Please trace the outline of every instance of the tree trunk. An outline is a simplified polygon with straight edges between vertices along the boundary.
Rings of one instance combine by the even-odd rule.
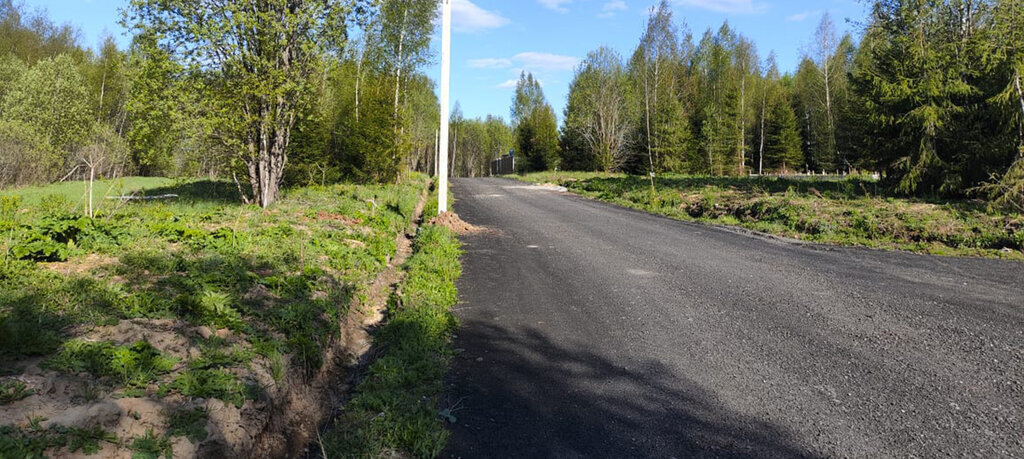
[[[1022,90],[1021,76],[1019,70],[1015,74],[1014,82],[1016,90],[1021,107],[1021,118],[1018,123],[1019,131],[1019,155],[1024,158],[1024,90]]]
[[[88,189],[89,189],[88,204],[88,210],[89,218],[94,218],[93,203],[94,182],[95,176],[95,162],[90,162],[89,165],[90,171],[90,175]]]
[[[763,175],[764,144],[765,140],[765,124],[766,108],[767,88],[762,96],[762,107],[760,123],[760,139],[759,154],[758,175]]]
[[[394,121],[394,130],[397,139],[399,127],[399,106],[401,82],[401,75],[403,64],[403,51],[406,22],[407,24],[408,8],[407,6],[403,13],[403,20],[399,35],[398,50],[395,73],[394,109],[393,117]]]
[[[99,101],[99,105],[97,113],[97,121],[101,121],[103,116],[103,106],[105,94],[105,82],[107,69],[104,66],[104,71],[101,80],[101,89]]]
[[[655,117],[658,112],[658,106],[659,86],[661,78],[660,75],[660,49],[654,59],[653,98],[652,104]],[[655,171],[653,165],[655,162],[660,165],[664,163],[660,157],[659,145],[653,145],[653,149],[654,157],[658,158],[657,162],[652,159],[651,173]],[[657,133],[657,120],[651,119],[651,125],[649,137],[654,133]],[[658,142],[658,137],[654,136],[653,139],[649,138],[649,142]]]
[[[745,110],[745,86],[746,80],[745,76],[746,70],[743,68],[741,76],[741,106],[738,118],[738,120],[740,127],[740,135],[738,149],[738,175],[740,176],[744,175],[745,169],[745,124],[744,120]]]
[[[644,75],[645,107],[646,130],[647,138],[647,149],[649,160],[649,175],[652,193],[655,193],[654,176],[654,166],[651,139],[650,101],[649,79],[648,70],[648,63],[646,62],[648,57],[645,52]]]
[[[354,107],[354,117],[356,125],[358,126],[360,114],[360,89],[363,61],[365,53],[365,49],[360,51],[360,56],[357,62],[357,68],[354,89],[355,94]]]
[[[831,85],[830,74],[829,55],[824,58],[825,65],[823,69],[824,74],[825,98],[826,114],[828,126],[828,152],[830,156],[834,154],[838,160],[838,151],[835,138],[835,129],[832,108]]]

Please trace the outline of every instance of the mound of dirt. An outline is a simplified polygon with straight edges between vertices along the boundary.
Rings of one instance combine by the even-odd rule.
[[[446,227],[457,234],[464,235],[478,233],[484,231],[483,228],[475,226],[464,221],[454,212],[449,211],[441,214],[429,220],[428,224]]]

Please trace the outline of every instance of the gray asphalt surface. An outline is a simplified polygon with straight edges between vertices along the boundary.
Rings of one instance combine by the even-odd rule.
[[[456,415],[446,457],[1024,457],[1024,263],[938,257],[790,243],[719,228],[675,221],[562,193],[518,188],[525,184],[504,179],[464,179],[454,181],[455,209],[465,221],[497,231],[464,237],[463,276],[459,283],[461,329],[454,345],[458,349],[446,387],[446,399]]]

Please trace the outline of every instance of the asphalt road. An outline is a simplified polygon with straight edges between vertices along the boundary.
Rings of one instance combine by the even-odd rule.
[[[948,258],[799,244],[671,220],[562,193],[521,188],[523,183],[499,179],[466,179],[454,181],[455,209],[465,221],[497,231],[464,237],[463,276],[459,283],[461,329],[455,343],[457,352],[446,388],[446,400],[457,418],[445,457],[1024,457],[1024,263]]]

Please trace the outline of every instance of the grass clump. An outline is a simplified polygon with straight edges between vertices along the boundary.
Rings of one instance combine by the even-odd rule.
[[[458,323],[451,310],[457,300],[455,282],[461,273],[459,244],[450,231],[443,227],[430,226],[421,228],[414,245],[414,253],[406,265],[407,275],[401,289],[402,297],[393,299],[388,321],[374,338],[384,352],[368,369],[365,378],[355,389],[355,393],[344,414],[324,440],[324,447],[329,457],[376,457],[388,451],[401,451],[416,457],[436,457],[442,450],[449,434],[439,417],[438,400],[443,390],[443,381],[451,354],[450,337]]]
[[[171,391],[175,391],[184,396],[199,398],[216,398],[241,408],[246,400],[256,399],[257,391],[255,386],[245,383],[236,375],[221,369],[191,368],[180,374],[170,383],[161,387],[161,395],[165,395]]]
[[[194,443],[200,442],[206,439],[208,435],[206,426],[209,416],[208,412],[202,408],[195,408],[191,409],[177,409],[168,413],[168,436],[180,436],[185,437]]]
[[[152,429],[147,429],[145,435],[134,438],[131,446],[132,454],[132,459],[157,459],[162,458],[169,459],[173,459],[173,450],[169,436],[164,436],[156,435]]]
[[[37,422],[27,429],[22,429],[12,426],[0,426],[0,458],[39,458],[46,457],[45,452],[53,448],[65,448],[71,453],[80,453],[86,455],[92,455],[100,452],[101,442],[117,444],[119,440],[112,434],[99,427],[85,429],[61,426],[53,426],[46,429],[40,428]]]
[[[22,382],[17,380],[8,380],[0,382],[0,405],[4,405],[21,400],[29,396],[33,395],[35,391]]]

